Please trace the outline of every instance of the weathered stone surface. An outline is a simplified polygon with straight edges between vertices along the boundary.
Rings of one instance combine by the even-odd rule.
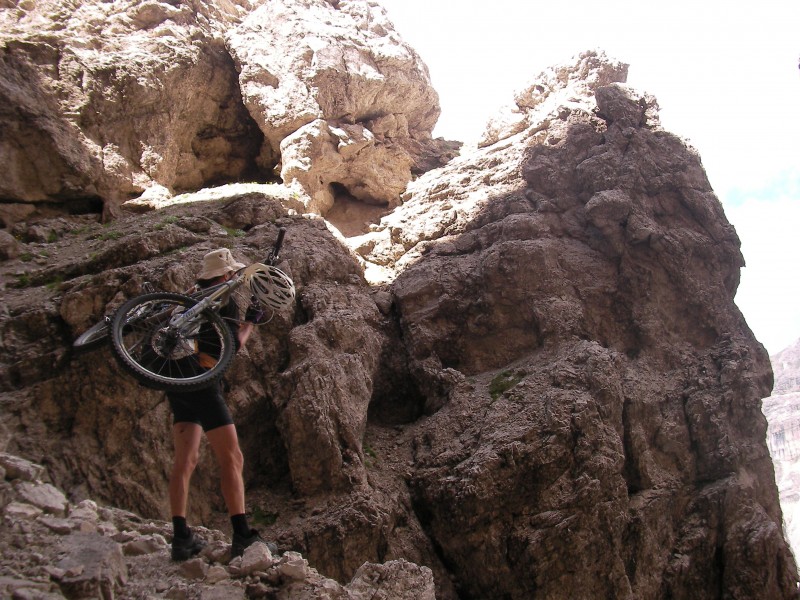
[[[394,560],[381,565],[368,563],[364,564],[356,573],[353,579],[346,587],[350,598],[356,600],[435,600],[435,593],[433,576],[431,570],[403,560]]]
[[[4,181],[2,196],[30,202],[100,198],[114,204],[156,182],[174,189],[194,188],[214,180],[236,179],[253,170],[262,137],[241,103],[233,65],[213,27],[229,27],[244,10],[241,6],[225,15],[217,5],[185,6],[158,12],[158,19],[141,19],[142,7],[132,1],[112,6],[101,2],[82,3],[44,2],[32,7],[20,5],[2,12],[3,44],[0,90],[5,100],[2,118],[6,125],[2,147],[9,175]],[[203,95],[189,92],[194,89],[204,89]]]
[[[292,360],[282,375],[283,397],[292,399],[282,408],[278,423],[285,436],[293,484],[301,493],[312,494],[327,490],[345,490],[364,481],[361,443],[367,423],[367,411],[372,394],[384,340],[381,330],[381,316],[357,275],[353,274],[336,286],[324,285],[307,285],[304,291],[301,307],[309,319],[308,324],[293,328],[289,341]],[[328,340],[320,345],[320,338]]]
[[[800,459],[800,388],[800,339],[771,358],[775,379],[772,395],[764,400],[762,410],[768,422],[767,442],[775,468],[775,476],[782,507],[785,534],[797,557],[800,546]]]
[[[281,156],[283,181],[299,181],[311,199],[307,209],[324,214],[334,205],[334,182],[344,187],[354,197],[365,202],[396,206],[416,164],[422,165],[433,154],[440,154],[430,136],[439,114],[438,96],[431,86],[426,67],[414,50],[402,42],[381,6],[373,2],[328,2],[324,0],[280,0],[262,4],[225,38],[237,65],[244,103],[261,127],[272,153]]]
[[[19,244],[15,238],[5,230],[0,230],[0,260],[5,260],[17,257],[19,253]]]
[[[105,599],[112,598],[127,581],[128,572],[119,544],[105,537],[95,534],[72,533],[61,540],[64,556],[55,566],[65,572],[58,582],[63,593],[72,598],[96,597]]]
[[[733,303],[742,259],[737,238],[712,191],[696,154],[681,140],[659,128],[654,100],[618,84],[626,69],[590,53],[531,86],[517,101],[516,125],[490,131],[483,148],[413,182],[404,204],[373,230],[374,246],[364,246],[364,259],[399,271],[392,287],[413,374],[431,415],[414,437],[413,505],[424,508],[423,525],[436,542],[445,562],[462,575],[469,596],[712,597],[716,594],[794,596],[796,576],[792,557],[778,539],[781,521],[770,460],[761,441],[765,425],[758,402],[769,390],[769,362]],[[769,591],[754,591],[747,560],[771,573]],[[734,568],[714,566],[719,551]]]

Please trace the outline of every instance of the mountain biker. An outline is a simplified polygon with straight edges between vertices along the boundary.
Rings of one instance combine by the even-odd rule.
[[[208,387],[189,392],[167,392],[167,397],[174,416],[173,430],[174,458],[169,483],[169,499],[173,524],[172,559],[176,561],[185,560],[199,553],[206,544],[187,525],[186,516],[190,478],[198,462],[201,437],[205,433],[220,468],[221,488],[233,529],[231,557],[240,556],[246,547],[263,540],[255,529],[250,529],[245,512],[245,498],[243,478],[243,458],[236,429],[223,395],[222,382],[218,379]],[[204,288],[224,282],[245,265],[235,260],[228,248],[220,248],[204,255],[202,268],[197,277],[197,286]],[[246,343],[261,315],[254,307],[248,308],[244,323],[239,323],[239,310],[234,301],[229,303],[218,311],[234,334],[236,349]],[[202,329],[198,339],[198,362],[202,368],[211,368],[217,358],[203,351]],[[278,552],[274,544],[266,543],[273,553]]]

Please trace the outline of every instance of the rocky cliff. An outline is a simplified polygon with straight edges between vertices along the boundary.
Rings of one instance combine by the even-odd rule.
[[[422,62],[399,39],[375,2],[285,0],[265,3],[143,3],[107,15],[105,3],[42,3],[33,11],[21,3],[4,7],[2,93],[39,83],[36,103],[7,102],[4,114],[4,150],[20,171],[38,147],[48,167],[4,190],[6,229],[2,233],[2,446],[43,465],[73,503],[91,500],[162,518],[169,459],[169,415],[161,393],[145,390],[121,372],[106,349],[80,356],[70,350],[72,338],[150,283],[163,290],[186,289],[205,251],[224,244],[246,262],[262,258],[282,226],[288,230],[283,256],[299,290],[295,309],[262,327],[229,371],[230,401],[245,449],[249,508],[262,531],[328,578],[349,582],[362,564],[405,560],[431,569],[438,598],[797,598],[797,569],[785,540],[761,403],[773,385],[769,360],[733,302],[744,258],[694,149],[659,126],[655,99],[624,86],[627,66],[592,52],[539,75],[487,128],[482,143],[443,165],[453,146],[429,138],[437,110]],[[98,76],[86,59],[82,87],[57,82],[77,51],[67,42],[92,21],[75,13],[100,10],[89,40],[117,58],[110,80],[161,90],[147,105],[93,104],[100,96],[80,96]],[[229,114],[190,119],[180,105],[207,88],[188,82],[176,99],[161,76],[187,77],[198,64],[200,81],[227,72]],[[224,521],[212,461],[206,450],[193,484],[192,519],[213,527]],[[205,179],[198,139],[214,139],[220,166],[248,147],[247,169]],[[111,136],[126,130],[128,142],[101,144],[72,107],[89,106]],[[283,183],[234,183],[196,191],[210,183],[243,179],[278,160]],[[257,142],[249,146],[219,126],[235,114],[246,114]],[[85,150],[97,159],[108,145],[124,149],[105,162],[71,160]],[[201,58],[214,47],[230,68],[203,68]],[[153,79],[137,75],[141,63],[163,60]],[[35,58],[49,45],[57,49],[48,68]],[[141,106],[139,128],[129,126],[131,106]],[[116,220],[101,224],[99,201]],[[133,39],[125,55],[106,50]],[[190,62],[180,64],[175,48],[185,48]],[[211,121],[218,136],[198,134]],[[105,165],[135,165],[110,174]],[[124,122],[112,128],[115,106]]]

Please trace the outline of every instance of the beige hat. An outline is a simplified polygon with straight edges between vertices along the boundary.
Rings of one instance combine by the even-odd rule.
[[[208,253],[204,256],[202,269],[197,278],[201,280],[213,279],[224,275],[229,272],[244,268],[244,264],[236,261],[228,248],[221,248]]]

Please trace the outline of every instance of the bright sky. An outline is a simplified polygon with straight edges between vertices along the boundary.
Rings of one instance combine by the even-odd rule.
[[[700,153],[711,183],[741,239],[746,263],[736,301],[756,336],[773,355],[800,338],[800,246],[794,237],[800,230],[800,75],[798,64],[800,57],[800,3],[796,0],[761,0],[754,2],[675,0],[656,2],[624,0],[589,1],[585,0],[380,0],[404,40],[414,47],[428,66],[443,110],[434,135],[470,142],[476,139],[489,117],[531,79],[551,65],[565,62],[581,51],[598,48],[615,58],[630,64],[628,84],[657,96],[664,128],[687,139]]]

